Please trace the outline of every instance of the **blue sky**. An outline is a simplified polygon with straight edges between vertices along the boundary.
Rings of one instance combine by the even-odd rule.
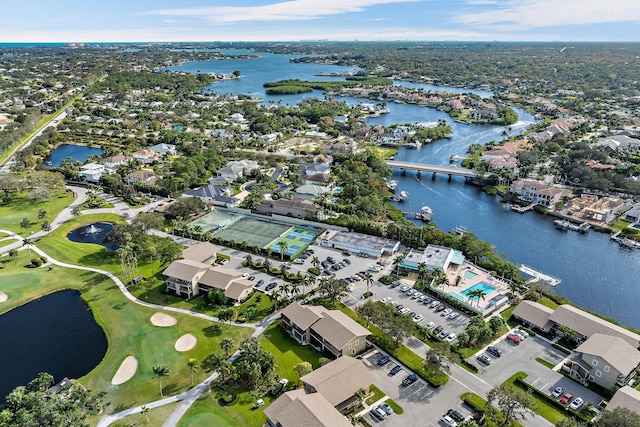
[[[4,3],[0,21],[0,42],[53,42],[200,41],[261,41],[284,40],[446,40],[557,41],[640,41],[640,0],[284,0],[88,0],[22,0]]]

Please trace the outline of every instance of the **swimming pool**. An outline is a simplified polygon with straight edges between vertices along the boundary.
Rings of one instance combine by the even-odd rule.
[[[466,279],[471,279],[477,276],[478,274],[472,271],[468,270],[463,273],[463,277]]]
[[[482,289],[486,295],[490,294],[496,290],[496,288],[484,282],[479,282],[469,288],[466,289],[461,293],[468,296],[470,292],[474,291],[478,289]],[[477,300],[477,297],[474,297],[474,300]]]

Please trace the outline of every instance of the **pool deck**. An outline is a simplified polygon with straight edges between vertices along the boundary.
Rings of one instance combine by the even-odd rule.
[[[504,295],[510,291],[509,284],[493,276],[488,272],[466,261],[462,265],[447,269],[446,274],[450,285],[440,288],[445,292],[452,290],[460,294],[480,282],[484,282],[489,285],[495,288],[495,291],[488,294],[486,300],[481,300],[481,304],[487,305],[489,299],[499,295]],[[465,278],[463,274],[467,271],[471,271],[477,275],[472,278]],[[459,276],[460,280],[458,285],[455,284]]]

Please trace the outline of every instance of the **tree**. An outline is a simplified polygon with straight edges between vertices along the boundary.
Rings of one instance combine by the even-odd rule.
[[[307,362],[306,360],[295,365],[293,369],[296,373],[298,376],[300,378],[309,373],[313,370],[311,363]],[[298,386],[300,384],[299,383],[300,379],[298,382]]]
[[[366,273],[364,280],[365,280],[367,288],[367,293],[369,292],[370,286],[371,285],[372,285],[374,281],[373,276],[371,273]]]
[[[47,232],[51,231],[51,226],[49,222],[45,220],[41,225],[41,229],[43,232]]]
[[[640,415],[626,408],[621,407],[611,410],[607,410],[603,412],[601,417],[596,424],[599,427],[616,427],[620,426],[629,427],[640,427]]]
[[[168,367],[165,365],[161,364],[159,365],[155,365],[151,368],[154,374],[157,378],[159,382],[160,392],[161,397],[163,397],[163,388],[161,378],[169,375],[170,371]]]
[[[492,335],[497,333],[504,324],[505,323],[504,319],[500,316],[493,316],[489,319],[488,326],[492,333]]]
[[[450,369],[450,363],[453,357],[450,346],[448,344],[441,342],[434,342],[430,349],[427,351],[424,363],[425,370],[432,375],[436,375],[442,372],[447,373]]]
[[[313,266],[313,267],[317,268],[321,265],[321,261],[320,260],[317,256],[313,256],[311,262],[311,263]]]
[[[26,217],[25,217],[21,220],[20,225],[20,227],[25,229],[29,229],[31,225],[31,224],[30,220]]]
[[[44,219],[46,217],[47,213],[46,209],[40,209],[38,213],[38,219]]]
[[[282,262],[284,258],[284,254],[288,251],[289,247],[288,243],[284,240],[280,240],[278,244],[279,244],[279,249],[281,260]]]
[[[319,286],[319,291],[327,296],[331,301],[336,301],[345,296],[346,296],[349,288],[349,283],[343,280],[339,280],[334,278],[330,278],[322,281]]]
[[[583,423],[579,421],[572,417],[567,417],[562,420],[556,424],[556,427],[586,427],[586,424]]]
[[[9,251],[9,255],[14,261],[14,263],[17,263],[17,259],[19,252],[18,250],[14,248]]]
[[[472,419],[468,419],[470,420],[465,420],[457,424],[458,427],[478,427],[478,424]]]
[[[194,381],[194,374],[199,368],[198,364],[197,359],[193,358],[191,358],[187,360],[187,365],[189,369],[191,380],[191,384],[193,387]]]
[[[154,212],[141,212],[133,219],[131,224],[135,227],[143,231],[143,233],[148,233],[152,229],[162,229],[164,225],[164,217],[162,214]]]
[[[76,206],[72,208],[71,212],[72,216],[79,216],[81,215],[81,211],[79,206]]]
[[[504,383],[499,386],[491,389],[487,395],[487,415],[491,418],[496,418],[497,414],[493,408],[494,403],[501,412],[504,418],[503,425],[509,425],[512,420],[525,420],[527,408],[531,407],[534,403],[530,396],[526,393],[508,384]]]
[[[141,412],[143,415],[145,420],[145,424],[148,423],[148,413],[150,410],[146,405],[142,405],[141,408]],[[193,385],[193,382],[192,383]]]
[[[233,319],[235,315],[235,309],[231,307],[227,307],[220,310],[219,310],[218,314],[218,318],[223,322],[228,321],[226,322],[231,322]]]
[[[124,244],[118,248],[117,252],[123,274],[125,279],[127,283],[131,283],[137,274],[137,251],[133,244]]]
[[[367,320],[366,326],[364,326],[368,328],[370,320],[373,319],[379,315],[379,311],[377,303],[376,303],[371,300],[367,300],[365,303],[356,307],[356,311],[359,316]]]
[[[234,344],[234,342],[232,338],[226,337],[221,340],[220,344],[220,348],[224,350],[227,358],[229,357],[229,351],[233,348]]]

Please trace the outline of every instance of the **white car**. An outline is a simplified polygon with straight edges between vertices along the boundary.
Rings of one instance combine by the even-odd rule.
[[[407,307],[405,307],[400,310],[401,315],[402,314],[408,314],[411,310]]]
[[[407,296],[410,296],[414,294],[414,290],[412,289],[408,289],[406,292]]]
[[[247,278],[250,276],[250,273],[246,272],[242,274],[242,278],[246,279]]]
[[[459,313],[454,311],[452,312],[448,315],[448,319],[454,319],[458,317],[459,315]]]
[[[389,303],[387,302],[391,301],[391,297],[386,297],[382,299],[381,302],[384,303]]]
[[[448,427],[457,427],[457,422],[447,415],[446,415],[442,417],[440,421],[445,425]]]
[[[389,302],[388,300],[388,304],[395,307],[398,303],[398,302],[394,300],[390,300]]]
[[[440,315],[444,317],[445,316],[449,315],[452,311],[450,308],[447,308],[443,310]]]
[[[432,301],[429,305],[430,308],[434,308],[441,303],[437,300],[433,300],[435,301]]]
[[[429,322],[426,326],[427,328],[432,329],[435,327],[435,323],[433,322]]]
[[[422,295],[419,292],[415,291],[414,292],[411,296],[412,299],[416,299],[420,296]]]
[[[450,333],[446,338],[443,339],[447,342],[450,343],[454,341],[457,337],[458,336],[454,333]]]
[[[400,288],[401,293],[402,292],[407,292],[410,288],[408,286],[404,285]]]
[[[569,404],[569,408],[574,409],[572,410],[577,410],[581,407],[584,402],[583,398],[577,397]]]
[[[416,315],[413,319],[413,321],[417,323],[423,320],[424,318],[422,314],[420,314]]]

